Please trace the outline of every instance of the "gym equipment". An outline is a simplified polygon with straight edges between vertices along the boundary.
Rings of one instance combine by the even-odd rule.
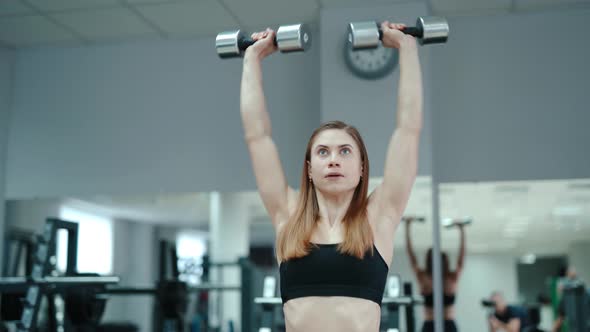
[[[11,277],[0,278],[0,293],[8,293],[19,292],[30,288],[31,287],[36,287],[42,290],[45,289],[58,292],[67,291],[73,288],[85,286],[98,286],[118,283],[121,279],[117,276],[70,276],[60,277],[46,276],[41,278]]]
[[[202,269],[203,269],[202,283],[195,285],[190,285],[180,280],[181,274],[178,268],[178,258],[175,244],[161,239],[160,244],[160,251],[159,278],[155,286],[141,287],[108,287],[98,295],[126,295],[135,296],[142,295],[155,296],[154,318],[153,323],[155,331],[165,331],[169,332],[184,331],[184,321],[187,311],[189,294],[198,293],[201,300],[208,301],[208,296],[200,296],[204,293],[215,291],[236,291],[241,293],[242,312],[241,319],[243,331],[252,331],[249,327],[252,323],[252,305],[243,305],[251,303],[252,299],[251,282],[254,268],[248,259],[244,258],[230,262],[211,262],[207,256],[203,257]],[[225,285],[208,283],[210,268],[221,268],[223,267],[238,267],[241,272],[241,285]],[[208,330],[209,324],[207,316],[200,316],[199,321],[199,327],[202,323]],[[218,312],[221,312],[220,302],[218,302]],[[207,303],[199,303],[207,308]]]
[[[203,259],[204,283],[197,285],[189,285],[185,282],[180,280],[180,272],[178,268],[178,258],[175,244],[161,239],[159,254],[159,278],[155,286],[141,287],[107,287],[98,295],[128,295],[132,296],[143,295],[155,296],[155,301],[153,321],[154,331],[165,331],[169,332],[184,331],[184,317],[187,311],[190,293],[198,293],[216,291],[237,291],[242,293],[242,297],[248,294],[247,286],[234,285],[234,286],[218,285],[207,283],[208,279],[208,272],[211,266],[239,266],[242,271],[242,282],[247,278],[246,274],[251,273],[246,261],[242,262],[210,263],[207,257]],[[242,325],[249,317],[247,308],[242,308]],[[205,327],[209,322],[205,321]]]
[[[307,50],[311,45],[311,34],[305,24],[295,24],[291,25],[280,26],[277,31],[274,41],[275,44],[282,53],[287,53]],[[215,44],[217,53],[221,59],[230,58],[243,56],[245,50],[256,41],[246,36],[246,34],[240,30],[234,30],[219,33],[216,38]]]
[[[248,259],[244,258],[236,262],[212,263],[207,260],[203,269],[208,270],[212,267],[234,266],[240,268],[242,285],[229,286],[204,283],[192,287],[179,280],[179,275],[175,245],[164,241],[160,242],[160,279],[153,287],[118,287],[120,278],[116,276],[99,276],[95,274],[81,274],[76,272],[77,240],[78,224],[56,219],[47,219],[43,234],[36,237],[35,250],[30,256],[32,261],[31,272],[27,277],[12,277],[0,278],[0,292],[3,304],[1,321],[17,321],[17,330],[21,332],[38,330],[37,319],[42,296],[47,296],[48,309],[46,330],[56,331],[72,324],[77,328],[96,328],[104,312],[107,299],[114,295],[146,295],[155,297],[154,318],[155,331],[182,331],[184,318],[187,310],[188,295],[192,292],[231,291],[241,292],[242,300],[242,324],[244,331],[250,331],[253,323],[251,305],[254,298],[251,289],[254,267]],[[68,233],[68,242],[66,276],[52,276],[58,229],[66,229]],[[64,316],[60,315],[53,299],[60,295],[65,301]],[[12,306],[17,303],[21,303],[20,307]],[[15,264],[8,264],[12,269]]]
[[[465,217],[461,218],[444,218],[441,222],[442,226],[446,228],[450,228],[470,225],[473,221],[474,220],[470,217]]]
[[[396,332],[400,331],[400,321],[401,314],[400,309],[404,307],[406,328],[401,330],[411,332],[415,331],[415,323],[414,306],[423,303],[421,299],[416,299],[412,298],[412,282],[403,282],[403,296],[400,292],[399,286],[401,282],[399,275],[389,276],[385,296],[382,302],[382,306],[385,306],[385,311],[388,318],[386,323],[384,326],[387,332]]]
[[[6,233],[4,249],[5,257],[4,255],[3,277],[15,277],[21,275],[30,275],[34,258],[34,251],[37,235],[33,232],[26,230],[15,228],[9,228]],[[22,313],[23,305],[21,300],[25,295],[26,288],[21,293],[4,293],[0,292],[0,321],[15,321],[19,319]]]
[[[119,282],[119,277],[103,277],[94,273],[87,273],[85,274],[78,274],[80,278],[89,278],[88,281],[95,280],[104,280],[106,284],[79,284],[67,289],[64,295],[65,301],[65,310],[70,321],[76,325],[81,326],[88,324],[94,326],[98,324],[103,315],[106,308],[106,297],[96,294],[107,285],[106,280],[112,279],[113,284]]]
[[[445,18],[439,17],[419,17],[416,22],[416,27],[406,27],[401,31],[409,35],[416,37],[422,45],[427,44],[444,43],[448,40],[449,30],[448,23]],[[381,24],[374,21],[365,21],[363,22],[355,22],[349,23],[348,30],[348,41],[353,49],[359,49],[376,48],[384,35],[381,29]]]
[[[59,294],[66,298],[66,312],[80,314],[71,321],[84,321],[91,323],[98,320],[104,311],[104,302],[94,296],[94,293],[110,284],[119,283],[119,278],[115,276],[100,277],[95,275],[88,276],[78,275],[76,269],[78,224],[53,218],[48,218],[42,233],[37,239],[30,269],[30,274],[26,277],[14,277],[0,278],[0,293],[7,294],[22,294],[23,300],[23,307],[17,327],[18,332],[36,331],[37,317],[42,296],[46,296],[48,300],[49,321],[48,330],[54,330],[63,329],[62,323],[56,317],[56,311],[54,297]],[[50,276],[54,269],[57,232],[60,228],[67,231],[68,237],[66,277]],[[75,303],[67,303],[68,299]],[[86,304],[80,304],[82,300]]]
[[[24,267],[24,273],[27,275],[31,273],[31,269],[33,262],[34,250],[36,239],[36,234],[30,231],[16,228],[7,229],[6,236],[6,242],[4,246],[4,251],[5,255],[4,257],[3,276],[17,276],[21,268]],[[25,264],[21,267],[21,263]]]
[[[278,304],[282,304],[282,299],[275,297],[276,289],[276,278],[272,276],[266,276],[264,279],[263,290],[263,294],[262,298],[255,298],[253,302],[262,306],[261,326],[258,330],[258,332],[271,332],[275,322],[275,309]]]
[[[38,279],[32,279],[24,277],[14,277],[0,278],[0,292],[4,298],[9,295],[15,295],[6,298],[21,304],[10,316],[3,316],[3,320],[21,320],[22,327],[18,331],[26,331],[28,326],[24,322],[30,322],[29,329],[33,326],[32,320],[35,315],[35,303],[40,300],[41,296],[45,295],[49,298],[57,294],[63,295],[65,302],[65,306],[68,317],[74,324],[89,323],[97,323],[104,312],[106,304],[106,300],[95,295],[107,285],[119,283],[120,279],[116,276],[103,276],[52,277],[48,276]]]
[[[46,296],[48,301],[47,330],[56,331],[64,328],[66,323],[74,325],[81,330],[88,328],[93,329],[97,326],[104,311],[107,298],[113,295],[147,295],[156,297],[154,315],[155,331],[182,331],[188,296],[192,292],[229,291],[240,291],[242,298],[242,325],[244,331],[251,331],[252,319],[252,302],[254,298],[251,289],[254,267],[247,258],[242,258],[236,262],[212,263],[207,260],[202,269],[208,270],[212,267],[236,266],[240,268],[242,285],[229,286],[204,283],[194,286],[190,286],[179,280],[179,275],[175,245],[161,240],[160,247],[160,278],[154,287],[121,287],[117,285],[120,280],[118,276],[100,276],[93,274],[79,274],[76,269],[78,224],[51,218],[46,220],[42,235],[35,237],[37,243],[32,243],[36,250],[30,255],[32,264],[26,277],[12,277],[0,278],[0,292],[3,306],[23,302],[22,308],[11,308],[6,316],[3,308],[1,320],[19,321],[17,327],[18,332],[38,331],[37,318],[40,307],[41,297]],[[52,276],[58,229],[65,229],[68,233],[66,276]],[[55,306],[54,296],[62,296],[66,304],[63,317]],[[7,265],[13,269],[15,264]]]
[[[32,270],[30,275],[32,280],[39,281],[48,276],[52,269],[52,262],[51,257],[54,257],[56,250],[57,233],[58,229],[66,229],[68,236],[68,246],[67,250],[68,256],[66,270],[66,275],[73,275],[76,269],[77,253],[78,225],[74,223],[51,218],[46,221],[42,235],[38,239]],[[18,332],[28,332],[36,329],[36,322],[41,300],[41,296],[46,295],[49,301],[49,311],[53,313],[55,310],[53,296],[46,287],[41,287],[40,283],[36,282],[28,285],[23,310],[20,321],[17,325]],[[58,324],[56,320],[52,320],[50,327],[56,329]],[[48,285],[53,285],[49,282]]]
[[[565,318],[568,324],[568,331],[575,332],[586,332],[590,330],[590,290],[588,290],[582,282],[578,281],[569,284],[564,287],[563,294],[563,300]]]

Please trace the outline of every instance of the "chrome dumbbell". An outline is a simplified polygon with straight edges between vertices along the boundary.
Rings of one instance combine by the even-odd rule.
[[[418,17],[415,27],[406,27],[400,31],[418,38],[420,44],[446,43],[449,33],[449,26],[446,18],[436,17]],[[374,21],[366,21],[364,22],[355,22],[349,23],[348,30],[348,40],[353,49],[377,48],[382,38],[381,24]]]
[[[295,24],[291,25],[280,26],[277,31],[274,39],[275,44],[282,53],[298,52],[307,50],[311,45],[311,34],[305,24]],[[219,33],[216,38],[216,51],[220,58],[230,58],[243,56],[245,50],[256,42],[240,30],[235,30]]]
[[[464,217],[462,218],[446,218],[442,219],[441,224],[443,227],[448,228],[463,226],[467,226],[473,222],[473,219],[470,217]]]

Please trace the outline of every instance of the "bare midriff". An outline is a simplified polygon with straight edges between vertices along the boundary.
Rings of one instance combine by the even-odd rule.
[[[328,331],[351,332],[378,332],[380,323],[381,315],[380,306],[376,303],[369,300],[358,298],[334,296],[332,297],[322,297],[312,296],[292,299],[286,302],[283,306],[286,328],[286,332],[324,332]]]

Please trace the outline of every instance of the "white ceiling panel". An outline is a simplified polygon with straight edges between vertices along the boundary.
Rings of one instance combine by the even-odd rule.
[[[122,38],[139,35],[156,34],[151,28],[136,15],[127,9],[121,8],[102,9],[89,11],[81,11],[51,14],[51,16],[58,20],[78,33],[88,39]]]
[[[179,193],[177,194],[153,195],[125,196],[120,196],[114,197],[102,196],[79,198],[68,198],[63,200],[63,204],[70,208],[98,215],[104,217],[156,223],[183,223],[192,224],[205,221],[209,218],[209,193]]]
[[[137,10],[148,19],[172,36],[183,36],[187,35],[192,36],[212,36],[221,31],[231,29],[237,26],[237,22],[223,7],[220,3],[214,0],[205,0],[197,2],[192,1],[155,5],[136,6]]]
[[[275,30],[281,25],[300,23],[310,23],[317,22],[319,15],[319,3],[315,0],[302,0],[298,1],[288,0],[251,0],[247,1],[241,0],[223,0],[229,9],[238,19],[245,29],[250,30],[259,30],[269,26]]]
[[[77,9],[88,9],[110,7],[117,6],[121,3],[117,0],[22,0],[28,2],[33,5],[40,10],[45,11],[57,11]]]
[[[451,15],[476,13],[495,12],[499,12],[510,11],[512,4],[512,0],[431,0],[433,10],[437,15],[446,14],[451,14]]]
[[[33,12],[29,7],[17,0],[0,0],[0,16],[11,15],[32,14]]]
[[[40,16],[24,16],[22,17],[10,17],[0,18],[0,41],[11,45],[20,46],[26,46],[34,44],[40,44],[58,42],[66,42],[77,40],[71,33],[49,21],[47,18]]]
[[[496,243],[504,243],[504,249],[523,254],[529,252],[537,254],[564,253],[572,242],[590,238],[590,190],[580,185],[587,184],[589,180],[539,181],[491,183],[469,183],[443,184],[441,190],[441,217],[458,217],[467,215],[473,217],[475,223],[467,229],[468,245],[483,252],[502,249],[492,247]],[[454,244],[453,232],[442,232],[443,245],[450,249]],[[546,246],[551,241],[551,247]]]

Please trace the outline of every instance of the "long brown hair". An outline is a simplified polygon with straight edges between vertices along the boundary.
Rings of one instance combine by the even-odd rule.
[[[367,251],[373,252],[373,235],[367,217],[367,199],[369,172],[369,164],[368,155],[363,141],[357,129],[340,121],[331,121],[323,124],[312,133],[307,145],[302,171],[299,198],[295,212],[278,234],[276,251],[279,261],[306,256],[313,245],[310,241],[312,233],[319,218],[319,209],[317,197],[313,183],[308,180],[308,164],[311,160],[311,149],[316,138],[323,130],[334,129],[341,129],[348,133],[356,142],[361,152],[362,176],[355,190],[351,201],[343,220],[345,235],[344,241],[338,245],[338,250],[342,253],[346,253],[362,259]]]
[[[441,252],[441,267],[443,275],[443,278],[450,274],[451,273],[448,256],[445,252]],[[426,259],[426,273],[428,273],[428,275],[432,275],[433,269],[432,258],[433,252],[433,248],[429,248],[427,252]]]

